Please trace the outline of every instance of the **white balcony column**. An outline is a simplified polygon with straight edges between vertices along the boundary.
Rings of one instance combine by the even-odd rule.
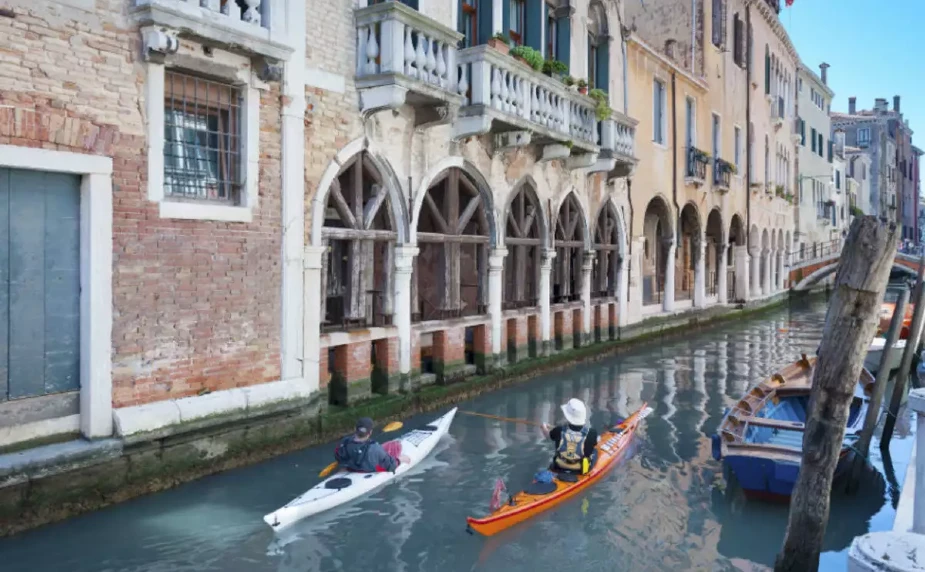
[[[592,272],[595,255],[593,251],[583,253],[582,269],[581,298],[583,311],[582,312],[582,345],[589,343],[592,338],[592,307],[591,292]]]
[[[551,349],[551,311],[550,307],[551,287],[551,276],[552,264],[556,254],[555,249],[543,249],[541,255],[539,290],[541,350],[543,356],[548,355]]]
[[[723,240],[719,249],[717,265],[717,279],[718,301],[720,304],[724,304],[728,302],[728,279],[727,264],[728,248]]]
[[[314,391],[319,388],[320,344],[321,313],[324,278],[322,274],[324,256],[326,247],[305,247],[303,259],[303,310],[304,314],[303,327],[303,345],[304,377],[309,390]]]
[[[399,371],[401,378],[402,391],[410,388],[411,360],[412,347],[411,312],[411,283],[414,258],[420,252],[417,246],[396,246],[394,250],[393,299],[393,322],[397,330],[399,342]]]
[[[667,247],[667,253],[666,260],[664,292],[663,301],[663,310],[667,312],[674,312],[675,304],[675,263],[676,247],[673,238],[666,239]]]
[[[505,248],[496,248],[491,251],[489,257],[488,277],[489,295],[489,311],[491,327],[491,342],[493,359],[497,360],[501,355],[503,315],[502,310],[503,288],[502,274],[505,258],[509,251]]]
[[[765,270],[761,287],[762,294],[766,296],[771,293],[771,267],[770,263],[771,257],[771,253],[770,249],[764,249],[761,254],[762,260],[762,264]]]
[[[734,259],[736,283],[736,299],[746,301],[750,299],[750,283],[751,279],[750,262],[750,257],[746,246],[743,245],[734,247]]]
[[[749,292],[754,298],[760,297],[761,291],[761,268],[762,260],[760,248],[755,248],[750,254],[750,268],[751,274]]]
[[[705,290],[705,241],[702,235],[695,236],[693,247],[695,259],[694,278],[693,303],[693,307],[701,308],[705,306],[706,295]]]

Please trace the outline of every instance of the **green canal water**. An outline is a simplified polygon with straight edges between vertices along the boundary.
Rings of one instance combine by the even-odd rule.
[[[756,381],[799,357],[800,352],[813,353],[821,336],[826,306],[818,302],[800,304],[663,343],[655,342],[618,357],[546,376],[460,404],[460,409],[551,422],[557,419],[558,406],[574,395],[586,401],[598,426],[647,402],[654,408],[637,441],[636,452],[595,486],[574,500],[492,538],[466,534],[465,517],[487,513],[493,482],[501,476],[512,490],[525,483],[550,460],[550,446],[535,428],[460,415],[434,455],[402,479],[355,503],[308,519],[277,536],[261,518],[317,483],[317,472],[331,461],[333,445],[316,447],[215,476],[0,541],[1,571],[170,571],[405,571],[412,572],[590,570],[761,570],[772,563],[785,531],[788,507],[746,502],[738,491],[725,489],[720,464],[712,459],[710,439],[727,407]],[[902,418],[888,458],[883,460],[875,443],[871,470],[858,495],[835,492],[821,570],[845,570],[847,548],[855,535],[891,528],[899,489],[912,443],[908,419]],[[424,424],[440,412],[407,420],[406,429]]]

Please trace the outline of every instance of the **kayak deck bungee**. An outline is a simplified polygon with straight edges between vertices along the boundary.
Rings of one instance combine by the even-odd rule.
[[[571,498],[597,481],[616,464],[628,449],[640,422],[653,411],[644,404],[620,424],[602,433],[596,446],[597,460],[586,475],[556,474],[551,483],[541,483],[533,482],[528,489],[511,496],[509,500],[487,516],[482,518],[467,517],[468,528],[486,536],[490,536],[531,518]]]
[[[342,470],[336,472],[281,508],[263,517],[265,522],[275,530],[279,530],[307,517],[344,504],[377,489],[410,470],[428,456],[442,437],[446,435],[458,409],[454,408],[447,413],[421,428],[413,430],[396,440],[400,445],[400,453],[408,458],[410,462],[400,464],[395,473],[387,472],[361,473]]]

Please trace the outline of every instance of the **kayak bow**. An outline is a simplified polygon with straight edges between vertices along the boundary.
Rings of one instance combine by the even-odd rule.
[[[629,446],[641,421],[653,411],[644,403],[641,407],[619,425],[602,433],[596,446],[597,461],[586,475],[565,475],[557,474],[547,488],[554,487],[547,491],[535,489],[522,491],[511,497],[509,501],[484,518],[467,517],[467,522],[470,529],[486,536],[491,536],[550,509],[567,500],[597,481],[621,459]]]

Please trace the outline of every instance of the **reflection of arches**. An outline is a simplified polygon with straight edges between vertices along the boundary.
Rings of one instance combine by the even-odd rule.
[[[319,199],[315,207],[322,217],[322,224],[316,227],[321,236],[321,244],[328,248],[324,263],[324,293],[321,312],[323,327],[337,329],[389,324],[392,313],[391,277],[393,247],[404,226],[401,208],[394,208],[394,188],[378,168],[372,156],[365,151],[360,151],[342,164],[336,178],[331,179],[323,195],[325,200],[323,209]]]
[[[652,304],[661,302],[664,294],[666,269],[669,261],[669,251],[674,239],[674,232],[672,211],[665,199],[660,196],[655,196],[648,204],[645,211],[643,226],[644,236],[642,269],[643,281],[643,304]]]
[[[584,214],[574,192],[569,192],[561,204],[559,208],[554,229],[554,244],[556,251],[555,265],[551,293],[553,302],[563,302],[580,299],[582,254],[586,247],[587,236]]]
[[[725,267],[721,267],[725,247],[722,216],[718,208],[714,208],[708,215],[705,236],[707,242],[705,251],[706,261],[705,267],[707,271],[706,280],[706,290],[709,295],[716,295],[719,282],[719,273],[727,271]]]
[[[676,268],[675,276],[676,288],[676,299],[691,299],[693,293],[695,278],[695,268],[700,255],[700,244],[702,232],[701,221],[697,207],[694,203],[689,202],[682,208],[679,221],[680,231],[678,250],[675,260]]]
[[[451,167],[432,179],[428,188],[421,199],[423,207],[417,214],[416,238],[420,246],[420,253],[415,261],[412,285],[412,314],[415,319],[428,320],[485,313],[488,301],[487,273],[491,226],[490,217],[490,205],[477,183],[468,173],[457,167]]]
[[[618,274],[622,257],[622,230],[616,209],[612,202],[606,200],[597,218],[593,238],[593,247],[595,254],[592,276],[592,297],[616,296],[618,285]]]
[[[401,245],[409,241],[409,218],[401,192],[401,184],[387,161],[369,149],[365,138],[360,138],[344,146],[335,156],[324,172],[319,182],[316,193],[312,201],[312,209],[311,244],[317,246],[322,244],[322,230],[324,226],[331,186],[340,175],[362,154],[362,159],[381,179],[380,184],[386,188],[388,203],[394,225],[392,230],[396,233],[396,242]]]
[[[545,241],[546,227],[543,211],[531,180],[525,180],[516,189],[507,208],[505,221],[505,241],[508,251],[504,264],[504,282],[505,286],[504,299],[506,309],[537,305],[539,273],[541,252]]]

